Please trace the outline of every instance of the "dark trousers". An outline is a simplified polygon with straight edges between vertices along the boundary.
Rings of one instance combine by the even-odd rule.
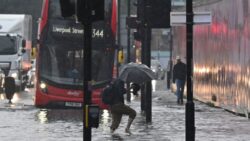
[[[177,101],[179,104],[183,104],[183,95],[185,83],[185,80],[176,79],[176,83],[175,81],[176,85],[176,89]]]
[[[124,114],[129,116],[129,118],[134,119],[136,116],[136,111],[128,106],[122,103],[117,103],[119,104],[112,105],[111,108],[112,120],[111,129],[115,130],[116,129],[118,128],[122,118],[122,114],[123,116]]]

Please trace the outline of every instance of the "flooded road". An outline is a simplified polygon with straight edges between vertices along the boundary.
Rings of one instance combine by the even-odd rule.
[[[35,107],[33,102],[34,94],[34,89],[26,89],[26,92],[16,93],[12,100],[13,104],[8,104],[8,100],[5,99],[5,95],[1,93],[0,110],[1,115],[0,118],[0,132],[1,140],[6,141],[12,140],[13,141],[54,141],[58,140],[63,141],[76,141],[83,140],[83,116],[81,110],[67,109],[40,109]]]
[[[83,117],[82,110],[64,109],[39,109],[33,106],[33,98],[34,94],[33,89],[27,89],[25,92],[19,93],[14,96],[13,103],[12,105],[8,104],[8,100],[4,99],[4,95],[1,93],[0,108],[0,132],[1,140],[6,141],[83,141]],[[159,86],[157,84],[153,93],[152,108],[152,123],[148,124],[145,123],[145,116],[140,110],[140,97],[132,97],[131,103],[126,103],[137,111],[137,116],[131,127],[133,134],[130,136],[124,133],[128,117],[124,116],[122,119],[120,126],[115,132],[115,134],[110,134],[109,128],[111,120],[109,111],[104,110],[100,115],[100,121],[99,128],[92,128],[92,141],[99,141],[123,140],[146,141],[185,141],[185,105],[176,105],[176,97],[170,92],[165,90],[165,86]],[[195,102],[195,111],[196,141],[247,141],[250,137],[250,122],[247,118],[234,115],[219,108],[213,108],[199,102]]]
[[[8,109],[10,110],[1,111],[0,127],[1,133],[0,131],[1,140],[8,141],[8,140],[17,141],[53,141],[57,140],[70,141],[77,141],[82,140],[82,120],[80,115],[80,111],[74,111],[54,110],[41,110],[33,108],[22,110],[14,110]],[[77,115],[75,116],[67,116],[69,115]]]

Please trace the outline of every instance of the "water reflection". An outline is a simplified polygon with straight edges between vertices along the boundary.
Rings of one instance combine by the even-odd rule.
[[[3,100],[5,99],[5,95],[4,94],[0,94],[0,99]]]
[[[20,101],[20,94],[18,93],[14,93],[13,97],[11,101],[13,102],[11,103],[18,103],[16,102]],[[7,98],[6,99],[6,94],[2,93],[4,94],[0,94],[0,99],[2,100],[6,100]]]
[[[124,140],[121,135],[117,134],[112,134],[112,140],[114,140],[123,141]]]
[[[43,124],[48,122],[47,113],[47,111],[46,110],[42,110],[38,112],[37,117],[41,124],[42,123]]]
[[[37,119],[40,123],[45,124],[45,123],[61,121],[78,122],[82,122],[83,120],[83,114],[82,110],[66,109],[40,109],[35,115],[35,119]]]
[[[20,99],[20,95],[16,93],[13,95],[13,97],[11,101],[14,103],[17,103]]]
[[[107,110],[102,110],[100,114],[100,124],[107,125],[110,121],[110,112]]]
[[[83,122],[83,110],[75,109],[40,109],[35,115],[35,119],[41,123],[44,124],[52,122],[62,121],[75,122]],[[109,111],[107,110],[100,110],[99,121],[101,126],[105,125],[104,126],[108,125],[111,121],[111,115]]]
[[[156,85],[157,81],[155,80],[153,80],[151,81],[152,85],[152,91],[155,92],[156,90]]]

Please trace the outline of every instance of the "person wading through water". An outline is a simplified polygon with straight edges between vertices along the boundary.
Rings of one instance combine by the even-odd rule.
[[[127,125],[125,129],[125,132],[131,134],[130,129],[130,127],[132,123],[136,116],[136,111],[130,107],[124,104],[124,99],[123,95],[126,94],[126,90],[124,87],[124,83],[122,80],[118,79],[116,79],[113,83],[113,88],[114,86],[113,93],[114,93],[113,100],[113,104],[110,105],[110,108],[112,116],[112,123],[110,129],[111,129],[111,133],[115,133],[113,132],[118,128],[121,121],[123,115],[127,115],[129,116]]]

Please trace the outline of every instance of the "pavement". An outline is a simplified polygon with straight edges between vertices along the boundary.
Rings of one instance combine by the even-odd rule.
[[[126,103],[137,111],[137,116],[134,121],[131,127],[131,132],[134,134],[130,135],[124,133],[128,117],[124,116],[119,127],[115,132],[116,133],[111,134],[109,128],[111,123],[111,119],[108,111],[104,111],[101,120],[100,127],[96,129],[94,127],[92,130],[92,141],[113,140],[146,141],[185,141],[185,104],[179,106],[176,102],[176,98],[175,94],[168,90],[164,90],[160,91],[159,90],[152,93],[152,123],[146,123],[145,113],[141,112],[140,105],[140,97],[132,97],[132,101],[130,103]],[[195,138],[196,141],[248,141],[250,137],[250,121],[245,117],[238,116],[228,112],[223,109],[210,106],[198,101],[194,101],[195,105],[195,125],[196,129]],[[184,98],[184,104],[186,101]]]

